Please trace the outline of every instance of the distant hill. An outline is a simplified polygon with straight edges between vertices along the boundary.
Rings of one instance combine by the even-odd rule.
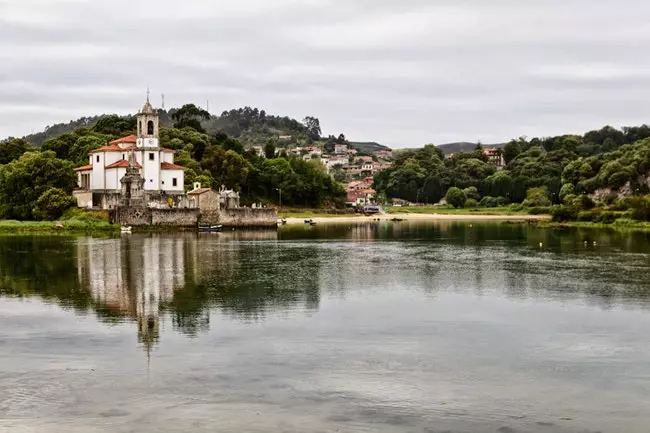
[[[371,154],[378,151],[389,151],[392,149],[388,147],[375,142],[349,142],[349,145],[361,153]]]
[[[438,146],[446,155],[451,154],[462,152],[469,152],[473,151],[476,147],[478,143],[464,142],[453,142],[455,143],[450,143],[439,145]],[[505,146],[506,143],[500,143],[498,144],[480,144],[484,148],[494,147],[499,148]]]

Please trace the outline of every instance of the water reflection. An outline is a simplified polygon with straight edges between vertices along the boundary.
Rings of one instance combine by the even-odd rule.
[[[160,234],[123,236],[116,238],[0,237],[0,293],[16,296],[38,295],[84,315],[93,310],[104,323],[134,322],[139,341],[148,351],[158,343],[166,319],[173,330],[193,338],[209,330],[212,311],[242,322],[262,321],[269,314],[309,313],[318,310],[322,296],[344,298],[355,292],[381,290],[417,290],[435,296],[440,292],[469,293],[481,296],[495,292],[511,298],[553,298],[564,301],[581,298],[605,309],[621,303],[645,303],[650,296],[650,287],[646,277],[650,245],[649,235],[599,231],[569,231],[543,230],[524,224],[491,224],[447,222],[422,224],[382,222],[358,225],[351,224],[284,227],[278,232],[228,232],[217,234]]]

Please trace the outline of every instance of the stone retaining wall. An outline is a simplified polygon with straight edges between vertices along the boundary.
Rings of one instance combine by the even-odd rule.
[[[234,209],[223,209],[219,211],[219,223],[226,227],[239,228],[277,228],[277,221],[278,217],[275,209],[232,208]]]

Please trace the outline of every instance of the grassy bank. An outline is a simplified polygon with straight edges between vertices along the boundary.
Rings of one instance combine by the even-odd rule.
[[[540,227],[551,228],[577,228],[600,229],[608,229],[620,231],[629,231],[650,232],[650,222],[639,221],[630,219],[621,218],[611,223],[602,223],[587,221],[577,221],[559,222],[543,221],[539,223]]]
[[[550,213],[550,209],[547,213],[546,209],[528,208],[508,206],[491,208],[456,208],[449,206],[409,206],[407,207],[393,207],[387,210],[387,214],[428,214],[451,215],[514,215],[541,214]]]
[[[0,233],[69,233],[92,232],[120,232],[120,226],[109,224],[108,213],[100,211],[91,211],[77,208],[68,210],[58,221],[30,221],[0,220]]]

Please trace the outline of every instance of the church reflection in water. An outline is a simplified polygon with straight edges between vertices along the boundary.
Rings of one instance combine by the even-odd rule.
[[[291,309],[316,310],[320,300],[318,264],[313,261],[313,254],[279,248],[277,232],[233,232],[214,235],[178,234],[123,235],[121,239],[83,239],[76,244],[77,275],[79,288],[89,294],[95,310],[109,320],[133,320],[137,325],[139,342],[149,350],[160,340],[161,327],[169,326],[182,334],[193,336],[209,328],[211,309],[220,311],[222,315],[245,321],[263,320],[267,314],[280,310],[287,311]],[[301,260],[310,260],[309,267],[294,267]]]
[[[186,271],[189,263],[188,259],[187,237],[167,238],[159,236],[148,237],[134,242],[126,235],[120,242],[110,241],[90,241],[78,244],[78,275],[80,286],[88,288],[95,302],[117,315],[133,318],[137,321],[139,341],[148,346],[159,340],[161,306],[171,301],[175,291],[185,287]]]

